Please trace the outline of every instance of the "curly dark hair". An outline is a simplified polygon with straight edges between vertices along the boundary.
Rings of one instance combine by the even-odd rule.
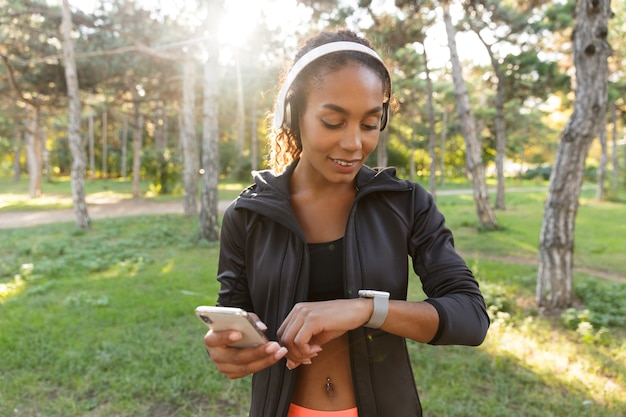
[[[305,67],[299,74],[292,84],[288,94],[291,110],[291,116],[285,115],[291,118],[292,124],[288,127],[282,126],[271,130],[269,137],[269,144],[268,165],[274,172],[279,173],[283,172],[287,166],[299,157],[301,152],[301,141],[298,123],[298,113],[305,110],[307,96],[312,86],[322,81],[324,76],[340,69],[353,61],[370,68],[378,74],[383,84],[383,92],[385,96],[385,101],[389,102],[391,98],[391,87],[387,69],[379,60],[366,54],[352,51],[342,51],[320,57]],[[328,43],[343,41],[347,41],[359,43],[373,49],[369,41],[348,30],[343,29],[335,31],[326,31],[305,40],[302,44],[293,61],[283,73],[280,79],[280,85],[284,83],[289,71],[298,60],[308,52],[315,48]]]

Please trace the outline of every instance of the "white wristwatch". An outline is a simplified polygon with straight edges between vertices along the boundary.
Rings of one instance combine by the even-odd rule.
[[[388,292],[372,290],[358,290],[359,297],[364,298],[373,298],[374,307],[373,312],[368,322],[364,325],[365,327],[377,329],[381,327],[387,317],[388,311],[390,293]]]

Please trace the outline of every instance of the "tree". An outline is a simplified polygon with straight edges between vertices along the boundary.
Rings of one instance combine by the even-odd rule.
[[[608,160],[608,147],[607,136],[606,121],[603,121],[599,127],[599,139],[601,147],[601,155],[597,171],[596,199],[600,201],[604,199],[606,195],[606,171]]]
[[[72,39],[72,26],[70,6],[68,0],[63,0],[62,7],[62,18],[61,31],[63,43],[63,55],[65,67],[65,75],[68,93],[69,111],[69,124],[68,135],[72,157],[72,163],[71,180],[73,204],[76,225],[83,229],[90,229],[90,220],[87,209],[84,184],[86,163],[86,158],[82,144],[80,132],[81,109],[79,95],[79,90],[74,53],[74,47]]]
[[[209,241],[217,241],[219,237],[218,212],[218,197],[217,192],[218,188],[219,170],[218,137],[219,133],[218,124],[219,109],[218,98],[218,57],[219,53],[217,36],[214,31],[213,37],[208,37],[205,43],[208,59],[204,66],[204,89],[203,112],[202,157],[203,172],[201,194],[200,223],[200,236]],[[216,27],[217,18],[220,14],[221,5],[214,1],[208,11],[207,27]]]
[[[493,70],[496,85],[495,108],[495,120],[494,118],[496,141],[496,156],[495,161],[496,165],[497,181],[496,201],[495,208],[502,210],[506,209],[505,200],[505,189],[504,166],[506,155],[506,128],[504,110],[505,91],[504,93],[505,81],[505,75],[500,63],[495,54],[493,45],[486,41],[484,37],[481,33],[482,28],[478,27],[476,23],[469,19],[469,24],[487,50]],[[475,4],[471,3],[473,11],[477,13],[480,8]]]
[[[597,136],[600,123],[604,123],[607,104],[608,58],[612,50],[607,40],[608,21],[611,16],[610,0],[577,0],[575,8],[575,23],[572,37],[575,74],[575,97],[573,113],[562,131],[551,176],[549,189],[540,236],[539,253],[539,262],[536,293],[536,300],[539,306],[547,310],[554,310],[570,307],[572,300],[574,229],[584,171],[586,155],[593,140]]]
[[[183,129],[181,137],[182,141],[184,156],[184,185],[185,189],[184,208],[185,215],[192,217],[198,214],[197,194],[198,186],[198,176],[199,168],[198,147],[196,134],[195,117],[195,62],[190,59],[186,59],[183,63],[184,76],[183,81]]]
[[[453,26],[448,6],[444,4],[444,19],[448,36],[448,42],[457,102],[457,112],[461,121],[463,133],[466,144],[466,165],[472,180],[474,196],[478,217],[481,227],[487,230],[496,230],[498,226],[494,211],[490,204],[481,152],[481,147],[477,136],[474,118],[471,109],[467,89],[463,78],[461,65],[458,56],[455,38],[456,31]]]

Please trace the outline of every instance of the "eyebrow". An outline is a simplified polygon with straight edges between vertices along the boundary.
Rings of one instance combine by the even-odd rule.
[[[328,104],[324,104],[320,107],[334,111],[339,113],[346,114],[348,113],[348,111],[340,106],[330,103],[326,103]],[[375,114],[380,112],[384,110],[382,105],[371,109],[364,114]]]

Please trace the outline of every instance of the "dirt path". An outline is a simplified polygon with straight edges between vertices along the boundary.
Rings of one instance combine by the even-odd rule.
[[[88,212],[91,220],[128,216],[147,215],[177,213],[183,213],[183,201],[158,202],[142,199],[121,199],[119,200],[102,200],[88,201]],[[59,209],[57,210],[27,211],[20,211],[0,213],[0,229],[7,228],[12,228],[33,226],[43,224],[63,222],[74,222],[74,215],[72,209]],[[218,209],[221,213],[230,202],[221,200],[218,204]]]
[[[167,202],[157,202],[145,199],[139,199],[121,198],[101,193],[95,193],[87,196],[87,200],[89,216],[93,220],[104,218],[141,215],[177,213],[183,213],[183,200]],[[32,226],[43,224],[74,221],[74,215],[72,209],[44,210],[36,211],[32,210],[24,211],[0,212],[0,229]],[[65,203],[68,207],[73,203],[70,196],[49,194],[39,199],[43,204],[47,201],[57,203]],[[438,190],[438,195],[472,194],[472,190],[465,189],[457,190]],[[507,192],[545,191],[545,187],[537,187],[535,188],[509,188]],[[223,212],[230,201],[219,201],[218,206],[218,211]],[[16,196],[15,200],[24,200],[25,196]]]
[[[183,204],[182,200],[166,202],[159,202],[143,199],[115,199],[92,196],[87,199],[89,215],[92,220],[128,216],[151,215],[177,213],[183,213]],[[34,226],[44,224],[74,221],[73,209],[59,209],[55,210],[0,212],[0,229]],[[575,267],[576,271],[620,282],[626,281],[626,276],[608,271],[597,270],[584,267]],[[507,262],[530,265],[536,265],[538,260],[521,257],[488,257],[484,259],[502,260]],[[222,213],[231,201],[219,201],[217,210]],[[449,195],[456,191],[448,191]],[[472,255],[462,254],[467,257]]]

